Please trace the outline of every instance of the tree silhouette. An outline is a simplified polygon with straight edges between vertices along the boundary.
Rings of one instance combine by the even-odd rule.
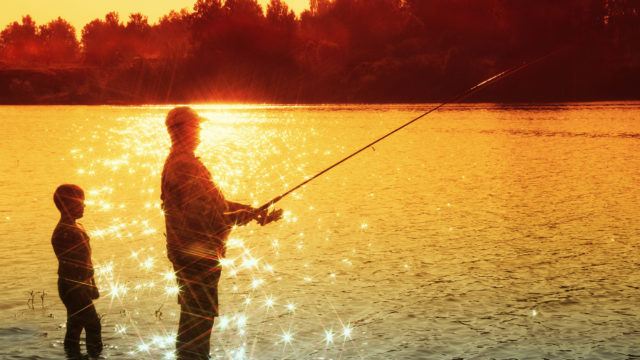
[[[28,15],[23,17],[21,23],[15,22],[10,24],[0,33],[0,37],[2,53],[2,57],[6,62],[22,65],[36,63],[39,59],[41,52],[40,40],[38,36],[38,31],[35,21]]]
[[[30,16],[7,25],[0,35],[0,59],[2,67],[17,70],[0,79],[0,93],[12,99],[23,93],[26,101],[40,90],[47,99],[55,98],[46,91],[83,96],[79,101],[140,101],[241,100],[310,102],[321,101],[423,101],[443,98],[500,70],[567,44],[582,44],[570,58],[554,60],[557,67],[528,80],[532,90],[551,98],[602,98],[614,93],[616,97],[640,96],[634,84],[640,80],[640,27],[640,3],[636,0],[581,0],[520,2],[497,0],[310,0],[308,9],[296,17],[284,0],[270,0],[264,11],[256,0],[195,0],[193,8],[170,12],[153,25],[144,14],[132,13],[124,23],[115,11],[85,24],[77,41],[72,25],[60,18],[38,27]],[[77,74],[68,79],[69,71],[36,76],[23,70],[74,66]],[[526,92],[501,90],[491,95],[498,99],[511,99],[511,94],[527,94]],[[21,92],[11,92],[10,88],[27,89]]]
[[[122,34],[125,48],[123,56],[125,60],[129,60],[137,58],[156,58],[160,56],[156,48],[156,44],[152,42],[152,30],[147,17],[139,13],[130,14],[129,20],[123,30]]]
[[[101,66],[112,66],[123,60],[126,53],[126,48],[123,41],[125,26],[120,22],[118,13],[112,12],[106,15],[104,20],[96,19],[87,24],[82,31],[82,37],[81,41],[84,53],[84,60],[89,64]]]
[[[191,36],[192,24],[192,16],[185,8],[179,12],[172,11],[167,15],[163,16],[159,21],[151,30],[152,41],[159,57],[171,60],[188,57],[192,50],[192,40]]]
[[[39,27],[40,44],[46,51],[45,61],[49,64],[54,63],[74,63],[79,59],[80,53],[80,45],[77,39],[74,27],[65,20],[59,17],[45,25]]]

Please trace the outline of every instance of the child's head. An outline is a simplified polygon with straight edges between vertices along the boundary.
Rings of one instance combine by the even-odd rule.
[[[58,187],[54,193],[54,203],[63,216],[69,217],[73,219],[77,219],[82,218],[84,211],[84,192],[79,186],[72,184],[63,184]]]

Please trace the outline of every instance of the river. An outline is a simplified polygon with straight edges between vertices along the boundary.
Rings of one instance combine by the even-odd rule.
[[[265,227],[250,225],[232,232],[220,287],[221,317],[216,321],[211,350],[213,358],[294,359],[640,359],[640,103],[628,102],[531,105],[472,104],[450,106],[424,118],[305,186],[277,204],[287,211],[283,220]],[[159,178],[170,143],[163,122],[168,106],[119,107],[105,106],[0,106],[2,143],[0,149],[0,288],[0,358],[5,359],[62,359],[65,311],[56,291],[56,260],[49,241],[58,216],[52,201],[53,190],[61,183],[76,183],[85,189],[88,204],[82,222],[89,232],[101,298],[95,302],[102,319],[106,359],[171,359],[178,318],[177,291],[164,250],[164,220],[160,209]],[[207,119],[198,153],[228,199],[258,205],[295,185],[359,147],[428,109],[428,105],[340,105],[288,106],[266,105],[202,105],[194,107]]]

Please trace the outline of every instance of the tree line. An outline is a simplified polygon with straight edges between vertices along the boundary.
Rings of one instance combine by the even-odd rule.
[[[173,11],[152,24],[144,14],[136,13],[123,20],[115,11],[86,24],[78,34],[72,25],[61,17],[39,27],[29,15],[8,25],[0,34],[0,93],[7,102],[78,102],[82,103],[127,102],[136,103],[189,101],[366,102],[426,101],[444,98],[500,70],[568,44],[577,44],[571,51],[525,76],[530,89],[507,84],[488,93],[489,100],[518,100],[517,96],[539,100],[618,98],[637,98],[639,94],[633,83],[640,79],[640,50],[634,44],[640,43],[640,0],[548,0],[526,1],[484,0],[310,0],[309,9],[296,16],[283,0],[271,0],[264,10],[255,0],[197,0],[191,10]]]

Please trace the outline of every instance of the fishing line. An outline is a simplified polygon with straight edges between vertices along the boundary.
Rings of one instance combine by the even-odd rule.
[[[308,183],[374,145],[415,122],[445,106],[445,105],[455,103],[464,99],[475,93],[481,89],[491,84],[495,83],[512,75],[532,65],[542,61],[568,48],[563,47],[538,58],[513,67],[488,78],[459,94],[452,97],[387,133],[364,146],[297,185],[283,193],[275,197],[258,208],[259,212],[265,210],[281,200],[285,197]]]

